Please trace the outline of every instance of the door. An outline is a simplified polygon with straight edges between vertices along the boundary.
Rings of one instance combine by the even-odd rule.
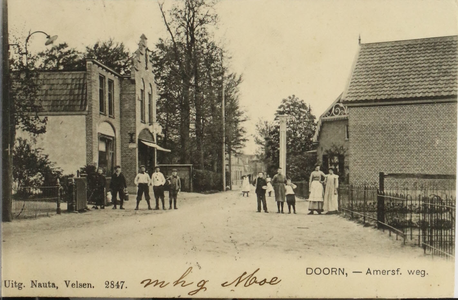
[[[98,166],[103,168],[105,176],[111,176],[114,170],[115,159],[114,146],[114,138],[99,133],[99,139]]]

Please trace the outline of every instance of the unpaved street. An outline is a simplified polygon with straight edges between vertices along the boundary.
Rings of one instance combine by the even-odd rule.
[[[183,193],[179,195],[179,210],[168,210],[168,198],[166,206],[167,210],[148,211],[145,200],[141,202],[139,211],[134,211],[135,201],[127,201],[125,211],[111,209],[97,210],[77,214],[69,213],[31,220],[22,220],[4,224],[3,229],[3,250],[6,255],[14,249],[15,254],[41,253],[48,252],[50,248],[57,252],[66,253],[115,256],[119,253],[129,252],[133,255],[138,255],[151,250],[159,254],[187,256],[204,256],[241,258],[257,256],[263,252],[270,253],[269,256],[279,254],[299,258],[303,256],[312,257],[337,257],[350,260],[373,255],[377,257],[407,257],[411,259],[424,259],[422,250],[417,247],[403,246],[402,242],[380,231],[362,226],[335,215],[307,215],[307,202],[298,199],[297,214],[288,214],[285,203],[285,214],[277,214],[273,196],[267,199],[270,213],[256,213],[256,197],[251,193],[249,198],[243,197],[236,191],[229,192],[207,195]]]
[[[44,268],[50,265],[49,276],[77,276],[91,279],[96,274],[105,280],[107,274],[123,274],[129,279],[150,274],[152,268],[158,272],[172,272],[178,276],[190,265],[195,269],[209,270],[221,277],[225,274],[237,274],[249,266],[260,267],[266,272],[278,274],[289,274],[297,279],[304,275],[305,267],[344,267],[354,277],[348,269],[375,265],[390,268],[397,268],[403,264],[410,267],[423,266],[430,268],[443,266],[453,270],[453,264],[425,256],[421,248],[404,245],[401,240],[373,228],[365,227],[335,215],[307,215],[307,202],[298,199],[296,214],[277,214],[274,198],[268,198],[269,213],[256,213],[256,199],[253,193],[248,199],[235,191],[208,195],[180,193],[178,210],[147,211],[146,201],[141,202],[139,211],[134,211],[135,203],[131,200],[127,202],[125,211],[111,209],[93,210],[83,213],[68,213],[31,220],[23,220],[3,224],[3,271],[18,276],[22,267],[32,274],[42,274]],[[308,282],[277,294],[269,294],[267,288],[257,292],[265,296],[303,296],[303,286],[320,284],[331,277],[310,277]],[[326,289],[308,291],[307,296],[328,296]],[[337,281],[332,278],[332,285],[348,285],[349,281]],[[164,295],[178,296],[175,290],[164,290]],[[338,294],[343,297],[354,295],[350,287],[348,294]],[[376,284],[394,284],[373,279]],[[124,294],[110,294],[108,290],[103,296],[111,295],[119,297]],[[361,282],[352,281],[355,287],[360,286]],[[135,296],[149,296],[138,292]],[[216,296],[210,293],[201,296]],[[289,283],[283,279],[284,287]],[[77,296],[92,295],[82,293]],[[416,287],[420,282],[413,281]],[[406,284],[398,280],[398,284]]]

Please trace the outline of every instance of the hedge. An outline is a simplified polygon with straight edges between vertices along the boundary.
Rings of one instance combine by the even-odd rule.
[[[193,188],[194,192],[201,192],[218,191],[222,191],[222,180],[221,175],[222,174],[206,170],[202,170],[194,169],[193,172]]]

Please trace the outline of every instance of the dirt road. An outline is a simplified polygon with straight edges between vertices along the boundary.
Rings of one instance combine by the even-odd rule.
[[[344,259],[351,259],[375,255],[379,257],[406,256],[410,259],[424,259],[422,250],[416,247],[404,246],[393,237],[372,228],[366,228],[335,215],[307,215],[307,202],[298,199],[297,214],[288,214],[285,206],[285,214],[277,214],[273,196],[267,199],[270,213],[257,213],[255,194],[247,198],[234,191],[224,193],[205,195],[184,193],[180,194],[178,210],[146,211],[146,202],[141,202],[139,211],[134,211],[135,201],[126,201],[126,210],[114,210],[110,208],[77,214],[70,213],[31,220],[24,220],[3,224],[3,245],[5,253],[14,248],[16,254],[32,252],[37,253],[47,252],[51,247],[53,251],[79,254],[96,254],[114,255],[127,252],[137,255],[152,250],[169,255],[192,256],[198,255],[239,258],[256,256],[261,252],[286,255],[298,258],[304,256],[337,257]]]
[[[438,264],[424,255],[421,248],[403,245],[401,241],[373,228],[365,227],[335,215],[307,215],[307,202],[300,199],[297,203],[297,214],[277,214],[273,197],[267,199],[270,213],[256,213],[256,196],[243,197],[236,191],[208,195],[180,193],[178,210],[148,211],[143,200],[138,211],[134,211],[135,201],[127,202],[125,211],[109,209],[94,210],[84,213],[69,213],[31,220],[24,220],[3,224],[3,269],[13,275],[18,268],[27,266],[33,273],[39,274],[50,262],[54,271],[58,269],[66,274],[88,275],[101,270],[115,274],[125,274],[126,264],[143,274],[149,266],[176,269],[180,273],[179,262],[200,269],[205,260],[207,267],[223,262],[227,268],[238,268],[259,262],[270,264],[266,269],[286,271],[282,267],[294,269],[296,265],[304,270],[306,266],[325,266],[340,265],[346,267],[368,262],[381,264],[389,262],[389,267],[397,267],[402,261],[412,266]],[[300,291],[278,295],[302,295]],[[326,295],[321,291],[316,291],[315,296]]]

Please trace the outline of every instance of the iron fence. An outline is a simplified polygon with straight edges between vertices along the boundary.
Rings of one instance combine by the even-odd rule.
[[[14,219],[36,218],[42,216],[49,216],[53,214],[61,214],[61,197],[60,193],[61,189],[60,184],[55,186],[26,187],[22,187],[19,189],[13,187],[12,196],[12,213]]]
[[[397,240],[400,236],[405,243],[407,241],[416,244],[424,249],[425,254],[454,258],[455,252],[455,230],[456,180],[452,177],[433,175],[422,175],[418,181],[412,181],[413,174],[382,174],[378,188],[374,185],[343,185],[339,187],[339,205],[342,216],[355,220],[367,226],[374,226],[382,230],[388,230],[390,234],[395,233]],[[385,178],[392,180],[389,184],[385,183]],[[410,179],[405,181],[400,179]]]
[[[347,217],[366,226],[377,226],[377,188],[372,185],[345,185],[341,184],[338,190],[339,200],[339,206],[342,216]]]

